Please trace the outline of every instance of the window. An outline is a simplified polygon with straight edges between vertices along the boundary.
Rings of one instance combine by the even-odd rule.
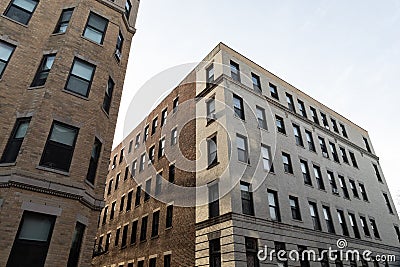
[[[267,190],[268,196],[269,211],[271,220],[280,222],[281,220],[279,205],[278,199],[278,195],[276,191],[271,190]]]
[[[53,33],[65,33],[66,31],[74,9],[72,8],[68,8],[70,9],[64,9],[62,12],[56,27]]]
[[[171,256],[169,253],[168,255],[164,255],[164,267],[171,267]]]
[[[130,140],[128,148],[128,153],[129,155],[132,151],[133,144],[133,140]]]
[[[243,99],[236,95],[233,95],[233,101],[234,115],[243,120],[245,120],[245,117],[243,103]]]
[[[175,164],[171,164],[169,167],[169,181],[170,183],[174,183],[175,179]]]
[[[369,201],[365,187],[362,183],[359,183],[359,187],[360,189],[361,195],[364,201],[368,202]]]
[[[151,237],[155,237],[158,236],[159,226],[159,219],[160,211],[157,211],[153,213],[152,226],[152,228]]]
[[[338,218],[339,223],[342,229],[342,234],[345,236],[349,236],[349,234],[346,221],[345,220],[344,212],[341,210],[337,210]]]
[[[133,190],[131,191],[129,191],[127,196],[127,200],[126,211],[127,211],[131,210],[133,195]]]
[[[142,172],[144,170],[146,158],[146,154],[142,154],[140,160],[139,172]]]
[[[110,220],[113,220],[114,218],[114,216],[116,208],[116,201],[114,201],[113,203],[112,201],[110,216]]]
[[[375,171],[376,176],[379,182],[383,183],[382,178],[380,174],[380,172],[377,165],[375,164],[373,164],[373,167]]]
[[[75,58],[66,84],[65,90],[70,91],[82,96],[87,97],[89,94],[90,89],[94,74],[95,70],[95,66],[89,63],[79,59]]]
[[[397,237],[400,243],[400,230],[399,226],[395,225],[394,226],[394,227]]]
[[[386,205],[389,211],[389,213],[393,214],[393,210],[390,202],[388,194],[384,193],[383,192],[383,196],[385,200]]]
[[[339,194],[335,179],[334,174],[332,171],[327,171],[328,178],[331,186],[332,192],[332,193],[337,195]]]
[[[179,97],[176,97],[173,101],[173,113],[175,113],[178,109],[179,101]]]
[[[322,122],[324,127],[328,130],[330,130],[329,124],[327,118],[326,114],[325,114],[321,112],[320,115],[321,113]]]
[[[20,266],[44,266],[56,218],[56,216],[47,215],[38,213],[24,211],[17,234],[14,241],[7,264],[7,267]]]
[[[256,106],[256,114],[258,122],[258,124],[259,128],[263,129],[268,130],[266,118],[265,113],[265,109],[264,109],[260,107]]]
[[[296,144],[300,146],[304,146],[303,140],[302,138],[301,131],[299,126],[295,124],[293,124],[294,136],[295,136]]]
[[[298,198],[293,196],[289,196],[289,201],[291,209],[292,219],[299,220],[301,220],[301,216],[299,204]]]
[[[128,164],[125,168],[124,175],[124,181],[127,180],[129,173],[129,166]]]
[[[175,129],[172,129],[171,134],[171,146],[176,145],[177,143],[177,128],[173,128]]]
[[[131,173],[131,177],[135,177],[136,176],[137,164],[137,160],[134,160],[132,163]]]
[[[349,179],[350,189],[352,190],[353,194],[353,195],[355,198],[359,198],[359,195],[357,190],[356,185],[354,180]]]
[[[150,199],[151,187],[151,179],[148,179],[145,184],[145,190],[144,201],[148,201]]]
[[[318,138],[320,145],[322,153],[325,158],[329,158],[329,157],[326,145],[324,138],[320,137],[318,137]]]
[[[347,184],[346,186],[345,180],[343,176],[339,175],[338,178],[339,178],[339,182],[341,189],[342,187],[343,194],[345,198],[349,199],[349,194],[347,188]]]
[[[262,92],[260,78],[259,76],[253,73],[251,73],[252,81],[253,84],[253,88],[256,92],[261,94]]]
[[[306,246],[298,245],[298,249],[300,262],[300,267],[310,267],[310,263],[306,253],[302,254],[304,253],[302,252],[307,250],[307,248]]]
[[[207,148],[208,162],[208,166],[209,168],[216,165],[218,161],[217,148],[217,135],[215,135],[212,137],[207,139]]]
[[[231,75],[232,79],[236,81],[240,82],[240,72],[239,65],[233,61],[230,61]]]
[[[212,85],[213,85],[214,81],[214,66],[212,63],[206,70],[206,86],[208,87]]]
[[[349,162],[345,148],[341,147],[339,147],[340,152],[342,157],[343,162],[347,164],[349,164]]]
[[[240,182],[241,195],[242,209],[243,214],[255,216],[254,215],[253,196],[251,191],[250,188],[250,184],[244,182]]]
[[[278,265],[276,266],[282,266],[287,267],[288,265],[287,256],[286,247],[285,243],[276,241],[275,240],[274,245],[275,251],[280,254],[282,258],[286,258],[286,260],[281,260],[276,257],[278,262]]]
[[[221,267],[221,250],[220,239],[214,239],[209,241],[209,266],[212,267]]]
[[[367,138],[363,137],[363,140],[365,144],[366,150],[370,153],[372,153],[369,143]]]
[[[168,207],[167,205],[166,220],[166,228],[170,228],[172,227],[173,217],[173,205],[169,205]]]
[[[339,131],[337,123],[335,119],[331,118],[331,122],[333,127],[334,132],[339,133]]]
[[[94,182],[98,165],[98,161],[99,161],[102,144],[97,138],[95,138],[94,143],[92,147],[91,157],[90,159],[89,168],[87,173],[86,180],[93,184],[94,184]]]
[[[114,155],[113,159],[112,168],[113,169],[116,167],[117,155],[118,154]]]
[[[277,130],[279,133],[286,134],[286,131],[284,122],[283,118],[277,115],[275,115],[276,121]]]
[[[140,145],[140,133],[136,135],[135,142],[135,149],[137,149]]]
[[[263,167],[265,171],[269,171],[274,172],[273,164],[271,159],[272,159],[271,153],[271,149],[270,147],[263,144],[261,144],[261,150],[263,165]]]
[[[357,163],[356,157],[353,152],[349,151],[349,155],[350,155],[351,162],[353,165],[353,167],[358,168],[358,164]]]
[[[308,142],[308,147],[310,151],[314,151],[314,152],[316,151],[314,141],[312,135],[312,133],[310,131],[306,130],[305,129],[307,144]]]
[[[218,183],[214,183],[208,187],[208,196],[209,200],[208,204],[209,212],[209,218],[213,218],[219,216],[219,190]]]
[[[39,67],[37,71],[33,81],[31,85],[31,87],[42,86],[46,83],[47,78],[54,62],[54,60],[56,55],[54,54],[50,54],[49,55],[45,55],[42,59]]]
[[[156,267],[156,258],[150,258],[149,261],[149,267]]]
[[[165,138],[163,138],[159,140],[158,153],[158,158],[160,158],[164,156],[165,152]]]
[[[210,98],[206,101],[207,123],[211,123],[211,122],[215,121],[216,117],[215,112],[215,96],[214,96]]]
[[[135,206],[139,206],[140,205],[141,193],[142,190],[140,184],[138,187],[137,185],[135,200]]]
[[[321,263],[321,267],[328,267],[330,266],[328,256],[328,252],[327,254],[326,250],[320,248],[318,249],[319,253],[319,257],[321,258],[320,263]]]
[[[331,151],[332,156],[335,162],[340,163],[335,144],[331,142],[329,142],[329,146]]]
[[[123,161],[124,157],[124,148],[122,148],[120,152],[119,163],[120,165]]]
[[[110,249],[109,248],[111,241],[111,233],[107,233],[106,238],[104,251],[106,252]]]
[[[355,215],[353,213],[349,213],[349,218],[350,224],[353,230],[355,238],[360,238],[360,236],[358,228],[356,221]]]
[[[138,261],[138,267],[144,267],[144,260],[140,260],[142,261]]]
[[[291,112],[296,112],[296,110],[294,104],[293,98],[291,94],[287,93],[286,94],[286,98],[289,110],[293,111]]]
[[[152,124],[152,128],[151,135],[154,135],[156,131],[158,124],[158,117],[157,117],[153,119]]]
[[[162,182],[163,178],[162,176],[162,172],[158,172],[160,173],[156,174],[156,178],[155,193],[156,196],[160,194],[162,189]]]
[[[253,238],[245,237],[246,256],[247,266],[250,267],[259,267],[259,260],[257,256],[258,250],[257,240]]]
[[[116,45],[115,52],[114,54],[118,61],[120,61],[122,56],[122,47],[123,49],[124,38],[121,32],[119,32],[117,39]]]
[[[361,228],[363,229],[365,236],[370,237],[370,232],[368,226],[367,221],[365,216],[360,216],[360,220]]]
[[[370,219],[371,228],[374,235],[374,237],[379,239],[380,237],[380,236],[376,223],[374,219],[370,218],[369,221]]]
[[[131,2],[128,0],[126,0],[125,5],[125,15],[128,20],[129,20],[131,10],[132,6]]]
[[[271,97],[276,98],[274,99],[279,100],[278,89],[277,91],[277,86],[271,83],[269,83],[269,86]]]
[[[345,126],[342,124],[340,124],[340,127],[342,131],[342,134],[345,138],[349,138],[348,137]]]
[[[318,189],[325,190],[325,186],[324,181],[322,178],[321,168],[319,166],[315,165],[313,165],[314,173],[316,181],[317,179]]]
[[[312,183],[310,174],[307,161],[303,160],[300,160],[301,169],[304,181],[305,184],[308,185],[312,186]]]
[[[103,100],[103,104],[102,106],[104,111],[108,114],[111,106],[112,97],[115,84],[111,77],[109,77],[107,84],[106,90],[105,91],[105,95]]]
[[[132,227],[130,240],[130,244],[132,244],[136,243],[137,236],[137,232],[138,222],[137,220],[132,222]]]
[[[161,118],[161,127],[162,127],[166,124],[168,112],[167,108],[166,108],[162,111]]]
[[[312,113],[312,118],[315,123],[319,125],[319,121],[316,109],[312,107],[310,107],[311,115]]]
[[[143,142],[147,141],[149,134],[149,125],[147,125],[144,130],[144,138]]]
[[[111,193],[113,184],[113,180],[111,179],[109,182],[107,194],[108,195],[112,194]]]
[[[114,190],[117,190],[119,185],[120,177],[120,173],[118,173],[115,180],[115,186]]]
[[[3,14],[11,19],[21,23],[27,25],[33,14],[34,10],[35,10],[38,3],[38,1],[36,0],[12,0],[6,11],[6,12]]]
[[[317,204],[313,202],[309,202],[309,206],[310,212],[312,218],[314,230],[321,230],[321,226],[319,217],[318,212]]]
[[[121,246],[122,248],[126,247],[127,243],[128,231],[128,226],[130,225],[125,225],[123,226],[122,235]]]
[[[7,43],[0,41],[0,79],[1,79],[4,72],[13,53],[15,49],[15,46],[13,46]]]
[[[293,174],[293,169],[291,161],[291,158],[289,154],[282,152],[282,158],[284,170],[287,173]]]
[[[104,209],[103,217],[102,224],[105,224],[106,222],[107,217],[108,213],[108,207],[107,205]]]
[[[147,230],[147,225],[148,217],[146,216],[142,218],[141,225],[140,237],[140,241],[142,241],[146,240],[147,236],[146,238]]]
[[[298,106],[300,113],[303,117],[307,118],[307,111],[306,113],[304,102],[300,100],[298,100]]]
[[[119,228],[117,228],[114,243],[115,246],[118,246],[119,244],[120,233],[121,229]]]
[[[91,12],[88,19],[83,35],[85,37],[99,44],[102,44],[104,39],[105,33],[107,28],[108,22],[106,19],[92,12]]]
[[[10,163],[15,162],[20,150],[23,141],[30,123],[30,118],[20,118],[16,120],[16,122],[6,146],[0,161],[2,163]]]
[[[124,194],[121,198],[120,203],[120,210],[118,211],[123,212],[124,208],[125,200],[125,196]]]
[[[245,163],[249,164],[248,147],[247,138],[241,135],[237,134],[236,138],[237,144],[237,146],[238,160]]]
[[[76,139],[78,134],[79,129],[68,125],[57,122],[53,122],[50,133],[47,140],[43,153],[41,158],[40,165],[46,167],[59,170],[68,172],[70,167],[75,146]]]
[[[331,215],[330,210],[330,208],[326,206],[323,206],[323,211],[324,217],[327,227],[328,232],[331,233],[335,233],[335,231]]]

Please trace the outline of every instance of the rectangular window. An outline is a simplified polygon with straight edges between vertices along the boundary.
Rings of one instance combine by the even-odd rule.
[[[331,122],[333,127],[334,132],[339,133],[339,131],[337,123],[335,119],[331,118]]]
[[[308,258],[306,253],[302,254],[304,253],[302,252],[307,250],[307,248],[306,246],[298,245],[299,258],[300,262],[300,267],[310,267],[310,265],[309,258]]]
[[[115,186],[114,190],[117,190],[119,185],[120,178],[120,174],[119,172],[116,176],[115,182]]]
[[[340,124],[340,127],[342,131],[342,134],[345,138],[349,138],[348,137],[345,126],[342,124]]]
[[[349,219],[351,227],[352,227],[355,238],[360,238],[360,235],[356,221],[356,218],[354,214],[352,213],[347,214],[349,215]]]
[[[370,220],[371,228],[375,238],[381,239],[380,238],[380,236],[375,220],[371,218],[368,220]]]
[[[300,160],[301,168],[302,173],[304,181],[305,184],[308,185],[312,186],[312,183],[311,178],[307,161],[303,160]]]
[[[266,110],[258,106],[256,106],[256,117],[257,115],[258,124],[259,128],[263,129],[268,130],[266,118],[265,111]]]
[[[127,211],[131,210],[133,195],[133,190],[131,191],[129,191],[127,197],[126,211]]]
[[[299,126],[295,124],[293,124],[294,135],[295,137],[296,144],[300,146],[304,146],[303,140],[302,138],[301,131]]]
[[[395,225],[394,224],[394,228],[399,242],[400,242],[400,230],[399,226]]]
[[[173,101],[173,113],[174,113],[178,110],[179,102],[179,97],[176,97]]]
[[[158,236],[159,228],[159,219],[160,211],[157,211],[153,213],[152,224],[152,228],[151,237],[155,237]]]
[[[111,105],[112,97],[115,84],[111,77],[109,77],[107,84],[103,101],[103,105],[102,106],[104,111],[108,114],[109,114],[110,109]]]
[[[0,41],[0,78],[1,80],[2,76],[15,49],[15,46],[9,44],[4,42]]]
[[[314,230],[321,230],[321,226],[318,211],[317,204],[313,202],[309,202],[309,206],[310,212],[312,218]]]
[[[165,138],[163,138],[159,140],[158,153],[158,158],[160,158],[164,156],[165,154]]]
[[[91,157],[90,159],[89,166],[86,178],[87,182],[88,181],[92,184],[94,184],[95,179],[98,166],[102,145],[102,143],[96,138],[95,137],[94,143],[92,147]]]
[[[249,159],[248,148],[248,142],[246,137],[238,134],[236,136],[237,146],[237,150],[238,160],[245,163],[249,164],[250,163]]]
[[[151,179],[148,179],[145,184],[145,188],[144,201],[148,201],[150,199],[151,187]]]
[[[319,253],[319,257],[321,258],[320,263],[321,263],[321,267],[328,267],[330,266],[328,256],[328,254],[325,249],[318,248],[320,249],[318,249]]]
[[[355,181],[350,179],[349,178],[350,189],[352,190],[353,194],[353,195],[355,198],[359,198],[358,190],[357,190]]]
[[[236,95],[233,95],[233,101],[234,115],[239,118],[243,120],[245,120],[244,108],[243,103],[243,99]]]
[[[279,98],[277,86],[271,83],[269,83],[269,86],[271,97],[276,98],[274,99],[279,100]]]
[[[287,174],[288,173],[293,174],[293,169],[290,155],[286,153],[282,152],[282,158],[284,170]]]
[[[115,246],[118,246],[119,244],[120,233],[121,229],[119,228],[117,228],[114,243]]]
[[[287,93],[286,94],[286,98],[289,110],[293,111],[291,112],[296,112],[296,110],[294,104],[293,98],[291,94]]]
[[[347,164],[349,164],[349,162],[345,148],[341,147],[339,147],[340,152],[342,157],[343,162]]]
[[[349,234],[347,224],[345,219],[344,212],[341,210],[337,210],[338,218],[339,223],[342,229],[342,234],[345,236],[349,236]]]
[[[116,201],[115,201],[113,202],[112,202],[110,214],[110,220],[113,220],[114,218],[114,216],[116,208]]]
[[[161,117],[161,127],[163,127],[166,123],[167,121],[168,111],[166,107],[162,112]]]
[[[236,81],[240,82],[240,73],[239,64],[235,63],[234,61],[230,61],[231,75],[232,79]]]
[[[150,147],[149,152],[149,160],[148,164],[152,164],[150,163],[154,164],[155,158],[155,146],[151,146],[153,147]]]
[[[328,178],[331,186],[332,192],[333,194],[338,195],[339,195],[339,193],[335,179],[334,174],[332,171],[327,171]]]
[[[319,125],[319,121],[316,109],[312,107],[310,107],[311,115],[312,113],[312,118],[315,123]]]
[[[383,192],[383,196],[385,200],[386,205],[389,211],[389,213],[393,214],[393,210],[390,202],[388,194],[384,193]]]
[[[137,232],[138,222],[137,220],[133,222],[132,223],[132,227],[130,240],[130,244],[132,244],[136,243],[137,236]]]
[[[279,206],[278,195],[276,191],[271,190],[267,190],[268,196],[269,211],[271,220],[280,222],[281,221],[280,210]]]
[[[164,255],[164,265],[162,266],[167,267],[171,267],[171,254],[167,254],[169,255]]]
[[[125,196],[124,194],[121,198],[120,203],[120,210],[118,211],[123,212],[125,203]]]
[[[46,167],[63,171],[68,172],[70,167],[77,137],[79,129],[59,122],[53,122],[49,135],[47,139],[45,147],[41,158],[40,165]]]
[[[207,119],[207,123],[210,123],[216,120],[215,107],[215,95],[207,100],[206,101],[206,105]]]
[[[84,97],[88,97],[95,70],[95,66],[85,61],[75,58],[73,63],[71,69],[65,88],[65,90],[73,92]]]
[[[287,254],[286,247],[285,243],[276,241],[275,240],[274,245],[275,251],[281,255],[285,258],[287,259],[285,260],[281,260],[276,257],[278,263],[277,267],[278,266],[288,267]]]
[[[316,151],[314,142],[313,137],[311,132],[307,130],[305,130],[306,136],[306,138],[308,145],[309,150],[314,152]]]
[[[106,253],[109,249],[109,248],[111,241],[111,233],[107,233],[105,242],[105,246],[104,250]]]
[[[162,182],[163,178],[162,176],[162,172],[160,172],[156,174],[156,178],[155,193],[156,196],[160,194],[162,190]]]
[[[369,230],[367,221],[365,216],[360,216],[360,220],[361,228],[363,229],[364,233],[365,236],[370,237],[370,232]]]
[[[217,135],[215,135],[212,137],[207,139],[207,146],[208,164],[208,168],[210,168],[218,163],[217,143]]]
[[[131,177],[135,177],[136,176],[137,164],[137,160],[136,160],[132,162],[131,175]]]
[[[170,183],[174,183],[175,181],[175,164],[171,164],[169,167],[169,181]]]
[[[120,152],[119,163],[120,165],[123,161],[124,157],[124,148],[122,148]]]
[[[127,244],[128,230],[128,226],[130,225],[126,225],[123,227],[122,234],[121,247],[124,248],[125,248]]]
[[[173,217],[173,205],[169,205],[168,207],[167,205],[166,220],[166,228],[170,228],[172,227]]]
[[[347,187],[345,180],[345,178],[343,176],[339,175],[338,178],[339,178],[339,182],[340,186],[342,189],[344,197],[345,198],[349,199],[349,195]]]
[[[109,182],[108,186],[107,195],[110,195],[112,191],[113,182],[112,178]]]
[[[140,260],[142,261],[138,261],[138,266],[136,267],[144,267],[144,260]]]
[[[261,150],[263,165],[263,169],[266,171],[274,172],[273,164],[272,159],[271,153],[271,149],[270,147],[263,144],[261,144]]]
[[[289,196],[289,201],[291,209],[292,219],[299,220],[301,220],[301,216],[299,204],[298,198],[293,196]]]
[[[129,155],[132,151],[133,144],[133,140],[130,140],[128,148],[128,153]]]
[[[1,158],[0,163],[11,163],[16,161],[18,155],[23,141],[26,135],[26,133],[28,129],[30,121],[30,118],[20,118],[18,119],[17,119],[11,134],[4,151]]]
[[[125,11],[125,15],[128,20],[129,20],[131,10],[132,6],[131,2],[129,1],[131,0],[126,0],[125,5],[125,9],[124,7]]]
[[[144,154],[141,155],[140,160],[139,173],[143,171],[145,166],[146,156],[145,152]]]
[[[380,172],[377,165],[375,164],[373,164],[373,167],[377,178],[379,182],[383,183],[382,176],[381,178]]]
[[[258,93],[261,94],[262,92],[260,78],[259,76],[253,73],[251,73],[252,81],[253,85],[253,89]]]
[[[140,205],[141,193],[142,189],[140,185],[139,186],[138,185],[136,189],[135,202],[135,206],[139,206]]]
[[[322,153],[322,154],[325,158],[329,158],[327,147],[325,141],[325,139],[321,137],[318,137],[318,138],[320,145]]]
[[[331,151],[332,156],[335,162],[340,163],[339,160],[338,154],[336,148],[335,144],[331,142],[329,142],[329,146]]]
[[[104,206],[103,218],[102,223],[103,225],[107,222],[106,221],[108,213],[108,206],[107,206],[105,208]]]
[[[372,153],[369,143],[367,138],[363,137],[363,140],[365,144],[366,150],[370,153]]]
[[[117,39],[116,45],[115,52],[114,54],[117,60],[120,61],[122,56],[122,51],[124,40],[124,38],[121,32],[119,32]]]
[[[107,27],[108,23],[108,20],[92,12],[91,11],[84,31],[83,36],[99,44],[102,44],[103,42]]]
[[[325,114],[321,112],[320,115],[321,113],[322,122],[324,127],[328,130],[330,130],[329,124],[327,118],[326,114]]]
[[[368,202],[369,201],[366,190],[364,184],[360,183],[359,182],[359,186],[362,198],[363,198],[363,200]]]
[[[23,24],[27,25],[33,14],[38,4],[38,0],[12,0],[6,11],[6,12],[3,14],[11,19]]]
[[[258,257],[257,256],[258,250],[257,239],[248,237],[245,237],[246,256],[247,266],[250,267],[258,267],[260,266]]]
[[[144,137],[143,142],[146,142],[148,138],[149,134],[149,125],[147,125],[144,130]]]
[[[56,216],[24,211],[10,254],[6,267],[21,266],[44,266],[54,227]]]
[[[135,142],[135,149],[137,149],[140,145],[140,133],[136,135]]]
[[[250,188],[250,184],[244,182],[240,182],[241,195],[242,209],[243,214],[250,215],[254,216],[253,195]]]
[[[277,115],[275,115],[276,120],[276,124],[277,130],[279,133],[286,134],[286,131],[284,122],[283,118]]]
[[[128,164],[125,168],[124,175],[124,181],[126,181],[129,175],[129,166]]]
[[[307,113],[306,111],[304,102],[300,100],[298,100],[298,106],[300,114],[304,117],[307,118]]]
[[[209,212],[209,218],[213,218],[219,216],[219,190],[218,183],[214,183],[214,184],[208,187],[208,196],[209,200],[208,204]]]
[[[331,233],[335,233],[334,225],[333,222],[330,211],[330,208],[326,206],[323,206],[323,211],[324,217],[327,227],[328,232]]]
[[[158,124],[158,117],[157,117],[153,119],[152,124],[152,128],[151,135],[154,135],[156,131]]]
[[[117,155],[118,154],[114,155],[113,159],[112,168],[113,169],[116,167]]]
[[[156,258],[150,258],[149,261],[149,267],[156,267]]]
[[[213,85],[214,81],[214,66],[212,63],[206,70],[206,86],[208,87],[212,85]]]
[[[172,128],[171,135],[171,146],[178,144],[177,143],[177,139],[178,137],[177,132],[178,134],[177,129],[178,128],[174,128],[173,130]]]
[[[44,55],[40,63],[40,65],[37,71],[33,81],[31,85],[31,87],[43,86],[46,82],[48,76],[54,62],[55,56],[57,55],[53,54],[48,54],[50,55]]]
[[[146,240],[147,236],[146,238],[147,232],[147,225],[148,217],[146,216],[142,218],[141,225],[140,237],[140,241],[142,241]]]
[[[212,267],[221,267],[221,250],[220,239],[214,239],[209,241],[209,266]]]
[[[315,178],[317,181],[318,189],[323,190],[325,190],[325,186],[324,181],[322,178],[321,168],[319,166],[315,165],[313,165],[314,172]]]
[[[64,9],[62,12],[56,27],[53,33],[65,33],[67,29],[69,23],[74,9],[72,8],[68,8],[70,9]]]

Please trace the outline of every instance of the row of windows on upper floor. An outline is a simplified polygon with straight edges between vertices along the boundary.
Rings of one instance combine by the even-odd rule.
[[[331,122],[333,131],[337,134],[341,133],[343,137],[348,138],[348,136],[345,125],[342,123],[338,123],[333,117],[329,117]],[[241,82],[239,64],[230,60],[231,74],[232,79],[238,82]],[[253,86],[253,88],[257,93],[261,94],[262,90],[260,78],[259,76],[252,72],[251,74]],[[214,67],[212,63],[206,70],[206,79],[207,85],[211,85],[214,81]],[[305,105],[304,101],[297,99],[297,107],[300,115],[307,119],[308,119],[307,111]],[[296,106],[294,103],[293,96],[287,92],[285,94],[287,102],[288,108],[292,112],[296,113]],[[279,95],[277,86],[270,82],[269,84],[270,94],[273,99],[279,101]],[[320,120],[316,108],[310,106],[311,117],[313,122],[320,125]],[[320,111],[322,126],[329,130],[331,129],[328,120],[326,113]],[[372,153],[367,137],[363,137],[363,142],[364,140],[366,150],[371,153]],[[243,107],[243,101],[241,100],[240,102],[234,99],[234,106],[235,108],[240,105]],[[244,111],[239,115],[244,121]],[[215,104],[214,106],[214,112],[215,110]]]
[[[53,121],[39,164],[40,166],[50,170],[60,171],[64,173],[69,172],[79,131],[79,128],[57,121]],[[19,118],[16,122],[2,155],[0,162],[2,164],[8,164],[16,162],[21,146],[26,135],[27,134],[31,118]],[[95,136],[86,178],[87,181],[94,185],[102,147],[101,141]]]
[[[161,262],[162,266],[167,267],[171,267],[172,258],[172,254],[169,254],[165,252],[165,253],[162,254],[163,262]],[[152,255],[151,258],[148,259],[148,266],[151,267],[156,267],[157,265],[157,255]],[[137,267],[144,267],[145,265],[145,261],[144,257],[141,257],[137,259]],[[110,267],[116,267],[116,266],[120,267],[124,267],[125,265],[125,263],[120,263],[118,264],[111,264]],[[126,266],[129,267],[134,267],[134,260],[131,261],[133,262],[128,262]],[[108,266],[103,266],[106,267]]]

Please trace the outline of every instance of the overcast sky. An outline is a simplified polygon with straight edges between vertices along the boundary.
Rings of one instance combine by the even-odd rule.
[[[365,0],[346,0],[324,1],[310,0],[294,1],[251,0],[247,1],[217,0],[187,1],[177,0],[141,1],[136,27],[137,31],[133,41],[114,142],[114,146],[122,140],[124,123],[129,104],[137,91],[152,77],[169,68],[182,64],[200,61],[221,41],[293,85],[369,131],[373,146],[380,159],[381,166],[399,210],[400,210],[400,182],[398,171],[400,160],[400,103],[400,0],[373,1]],[[183,77],[176,75],[176,83]],[[140,116],[141,109],[134,109]],[[142,110],[144,117],[149,110]],[[165,90],[171,89],[167,84]]]

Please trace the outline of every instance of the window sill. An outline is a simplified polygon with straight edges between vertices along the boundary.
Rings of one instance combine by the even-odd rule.
[[[170,230],[174,227],[172,226],[165,228],[165,232],[166,231]]]
[[[67,93],[82,99],[88,101],[89,101],[89,98],[85,96],[83,96],[77,93],[64,89],[61,90],[66,93]]]
[[[236,161],[239,163],[245,165],[249,167],[251,167],[250,163],[249,162],[245,162],[238,160]]]
[[[207,170],[209,170],[220,164],[219,162],[216,162],[212,164],[207,167]]]
[[[317,188],[319,189],[317,190],[327,193],[326,189]]]
[[[38,165],[37,167],[36,165],[36,169],[42,170],[45,171],[52,172],[58,174],[60,174],[66,176],[70,176],[70,173],[65,171],[58,170],[47,167],[42,166]]]
[[[41,89],[45,87],[45,85],[42,85],[38,86],[32,86],[28,87],[28,90],[32,90]]]
[[[140,244],[144,243],[148,240],[146,239],[142,240],[140,240],[139,243]]]
[[[157,236],[153,236],[149,239],[154,240],[159,238],[159,235],[155,235]]]
[[[314,186],[309,184],[303,184],[306,186],[312,188],[314,188]]]
[[[5,15],[2,14],[1,17],[6,19],[10,21],[26,28],[28,28],[28,25],[22,23],[17,21],[10,18]]]
[[[94,184],[87,180],[87,179],[83,180],[85,181],[85,185],[86,184],[93,189],[95,188]]]
[[[269,133],[268,127],[267,129],[266,129],[259,126],[258,125],[258,129],[260,129],[262,131]]]
[[[215,119],[207,119],[206,127],[212,124],[217,120]]]
[[[49,36],[58,36],[66,34],[66,32],[59,32],[57,33],[53,33]]]
[[[81,38],[90,42],[91,43],[92,43],[101,47],[104,47],[104,45],[100,43],[98,43],[82,35],[81,34]]]
[[[301,220],[303,219],[296,219],[292,218],[291,220],[294,222],[299,223],[305,223]]]
[[[286,137],[287,137],[287,136],[286,132],[282,132],[278,130],[276,131],[279,135],[280,134]]]
[[[109,113],[106,112],[102,106],[101,105],[101,109],[108,119],[109,119]]]
[[[16,165],[16,161],[9,163],[0,163],[0,167],[8,167],[15,166]]]
[[[241,118],[234,114],[234,116],[233,117],[245,123],[246,123],[246,120]]]
[[[123,245],[125,246],[121,246],[121,250],[123,250],[127,248],[127,245]]]

